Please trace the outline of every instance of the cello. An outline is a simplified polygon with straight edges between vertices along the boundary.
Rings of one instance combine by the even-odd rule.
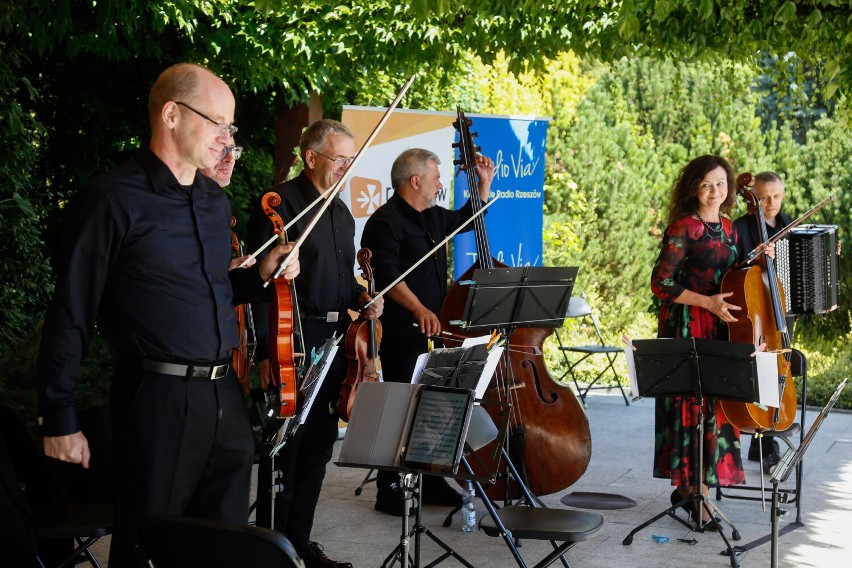
[[[232,366],[244,393],[248,395],[250,388],[250,372],[254,361],[255,349],[255,334],[251,306],[247,303],[235,307],[238,330],[239,345],[233,349],[232,360]],[[236,234],[231,230],[231,246],[233,255],[237,258],[244,256],[242,246]],[[231,228],[236,225],[236,218],[231,215]]]
[[[277,388],[277,418],[286,418],[294,416],[297,410],[299,379],[299,369],[304,358],[305,349],[301,341],[300,319],[294,282],[281,278],[271,279],[270,296],[270,346],[269,367],[273,386]],[[268,192],[260,199],[263,210],[272,223],[275,233],[286,239],[283,221],[275,209],[281,202],[280,196],[274,192]],[[297,339],[300,344],[298,352],[296,348]]]
[[[506,330],[507,342],[503,358],[484,398],[510,402],[509,454],[534,494],[545,495],[555,493],[571,485],[580,478],[588,466],[591,455],[591,438],[588,421],[582,406],[570,388],[555,382],[546,369],[541,348],[547,337],[553,333],[552,329],[524,327]],[[493,268],[496,263],[491,256],[484,220],[480,214],[474,225],[477,248],[477,261],[447,292],[440,312],[441,328],[451,333],[444,343],[459,343],[470,333],[449,322],[461,320],[469,288],[459,283],[470,280],[475,268]],[[475,213],[484,207],[476,188],[475,165],[476,151],[469,128],[472,123],[459,108],[454,126],[459,132],[459,160],[455,161],[466,172],[471,203]],[[515,487],[507,487],[501,482],[488,489],[489,495],[496,498],[506,493],[518,494]],[[490,444],[476,453],[492,471],[496,468],[490,459],[494,449]]]
[[[346,377],[341,386],[341,392],[337,407],[339,416],[341,420],[348,422],[358,388],[362,382],[378,382],[379,378],[375,365],[382,334],[381,322],[376,319],[366,319],[362,314],[350,324],[345,337],[345,347],[348,364]],[[371,298],[375,296],[373,273],[371,264],[372,252],[367,248],[361,248],[357,254],[357,260],[363,276],[367,283],[367,291]]]
[[[729,341],[740,343],[751,343],[757,346],[766,342],[766,352],[777,352],[780,396],[780,407],[775,409],[750,402],[736,402],[728,400],[719,400],[719,404],[725,416],[734,427],[749,433],[771,430],[785,430],[792,424],[796,413],[797,398],[791,370],[791,346],[784,313],[784,292],[776,276],[773,259],[766,255],[762,255],[762,260],[747,268],[730,270],[722,278],[721,291],[734,293],[725,301],[740,306],[741,310],[736,322],[728,323]],[[751,173],[743,173],[736,179],[737,193],[747,202],[749,213],[756,214],[763,244],[769,241],[759,200],[748,188],[755,182]]]

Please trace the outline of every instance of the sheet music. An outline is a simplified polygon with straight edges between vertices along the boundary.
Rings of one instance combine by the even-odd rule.
[[[757,352],[756,356],[758,381],[759,403],[765,406],[776,408],[780,408],[779,382],[777,354],[768,352]]]
[[[504,348],[503,346],[494,346],[488,353],[481,374],[474,390],[476,399],[481,399],[484,395],[500,361]],[[429,358],[430,353],[423,353],[418,357],[411,380],[411,384],[418,384],[421,380],[421,376]],[[490,334],[478,337],[465,339],[460,348],[469,348],[474,346],[487,344],[491,338]]]
[[[631,391],[634,396],[639,396],[639,387],[636,373],[636,369],[634,357],[634,350],[632,346],[626,346],[623,350],[626,358],[629,381]]]
[[[404,459],[405,463],[429,464],[435,466],[452,466],[456,463],[461,444],[460,439],[470,401],[469,391],[453,392],[440,392],[427,389],[422,390],[415,417],[409,435]]]

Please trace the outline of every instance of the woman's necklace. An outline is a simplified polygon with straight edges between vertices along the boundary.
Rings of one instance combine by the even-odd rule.
[[[720,219],[718,227],[711,227],[703,218],[700,213],[701,212],[695,211],[698,218],[706,228],[711,237],[720,235],[722,231],[722,227],[721,218]]]

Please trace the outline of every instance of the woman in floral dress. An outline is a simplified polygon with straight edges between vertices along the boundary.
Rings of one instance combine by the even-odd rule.
[[[736,200],[733,169],[723,157],[705,154],[685,166],[673,187],[669,216],[660,254],[652,272],[651,289],[662,302],[659,318],[658,338],[690,337],[727,340],[727,322],[735,321],[739,308],[725,301],[732,293],[720,293],[721,278],[737,259],[737,235],[732,222],[728,216]],[[694,397],[673,396],[656,398],[655,448],[654,477],[669,478],[676,488],[671,497],[674,504],[691,494],[695,480],[691,478],[694,453],[692,432],[699,416]],[[704,451],[701,489],[706,495],[708,486],[727,486],[745,482],[740,452],[739,431],[727,422],[712,398],[703,398],[704,428]],[[703,510],[704,529],[720,530],[718,524]]]

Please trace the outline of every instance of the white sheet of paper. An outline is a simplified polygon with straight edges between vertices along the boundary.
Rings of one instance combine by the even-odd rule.
[[[639,392],[638,381],[636,376],[636,372],[634,356],[634,351],[632,347],[626,346],[623,350],[625,355],[631,392],[634,397],[639,397]]]
[[[759,398],[758,402],[763,405],[769,407],[778,408],[780,404],[779,393],[777,353],[757,352],[756,354],[758,378]]]

